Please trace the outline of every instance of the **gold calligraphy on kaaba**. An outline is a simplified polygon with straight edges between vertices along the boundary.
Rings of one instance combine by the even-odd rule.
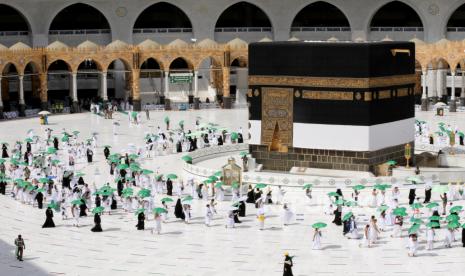
[[[261,140],[261,144],[271,146],[272,142],[276,144],[278,139],[282,149],[292,146],[293,132],[293,88],[287,88],[262,87],[262,121]]]
[[[302,98],[306,99],[319,100],[345,100],[352,101],[353,99],[353,92],[341,91],[309,91],[305,90],[303,93]]]

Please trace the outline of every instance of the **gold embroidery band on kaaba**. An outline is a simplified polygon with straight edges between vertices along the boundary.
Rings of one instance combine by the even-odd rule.
[[[399,75],[383,77],[365,78],[355,78],[333,77],[312,77],[290,76],[249,76],[249,85],[276,86],[310,87],[335,88],[345,88],[362,89],[388,87],[406,85],[414,85],[417,81],[417,76],[414,74],[410,75]]]

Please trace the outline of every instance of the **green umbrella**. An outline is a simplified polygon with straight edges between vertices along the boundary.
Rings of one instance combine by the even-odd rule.
[[[85,174],[81,172],[78,172],[74,175],[77,177],[81,177],[85,176]]]
[[[111,148],[111,146],[109,145],[104,145],[104,148]]]
[[[345,200],[344,205],[350,207],[356,206],[358,205],[357,202],[353,201],[346,201]]]
[[[51,147],[50,146],[47,150],[47,154],[55,154],[57,151],[55,148]]]
[[[145,208],[140,208],[136,210],[135,215],[139,215],[140,213],[144,213],[145,212]]]
[[[457,134],[459,135],[457,136],[464,137],[465,135],[464,133],[459,131]]]
[[[173,202],[173,199],[172,199],[168,197],[164,197],[166,198],[162,198],[161,201],[162,202]]]
[[[41,188],[37,189],[37,192],[44,193],[45,192],[45,188]]]
[[[32,191],[38,188],[37,186],[30,185],[26,187],[26,190],[31,191]]]
[[[234,132],[232,132],[230,136],[232,141],[236,141],[238,138],[238,133]]]
[[[61,140],[62,142],[66,142],[69,141],[69,137],[67,136],[63,136]]]
[[[184,126],[184,120],[180,120],[182,121],[179,121],[178,126],[179,124],[180,128],[183,128]]]
[[[131,165],[130,163],[129,169],[134,172],[140,171],[143,169],[139,168],[141,167],[137,165],[132,163]]]
[[[326,194],[330,197],[338,197],[341,195],[335,192],[330,192]]]
[[[105,196],[109,196],[113,194],[113,193],[117,190],[108,186],[105,186],[103,187],[98,191],[101,195]]]
[[[343,205],[344,204],[344,200],[343,199],[339,199],[335,201],[335,204],[338,205]]]
[[[304,185],[302,188],[303,189],[307,190],[305,189],[311,189],[313,185],[309,183],[305,184]]]
[[[327,224],[322,222],[319,222],[312,225],[312,227],[316,229],[318,229],[323,228],[327,226]]]
[[[458,212],[462,211],[463,207],[461,206],[455,206],[450,209],[450,213],[460,213]]]
[[[135,181],[135,178],[128,176],[126,177],[125,178],[126,182],[131,182]]]
[[[181,158],[181,159],[186,162],[191,163],[193,159],[192,158],[191,156],[187,155],[186,155]]]
[[[47,207],[52,209],[57,210],[59,207],[57,203],[53,201],[51,203],[47,205]]]
[[[411,234],[415,233],[419,230],[421,225],[419,224],[415,224],[413,225],[409,228],[408,233]]]
[[[182,202],[191,201],[193,200],[193,197],[189,195],[185,197],[182,199]]]
[[[61,161],[56,159],[52,160],[51,161],[52,165],[57,165],[61,163]]]
[[[214,182],[214,181],[210,179],[207,179],[203,181],[203,183],[208,184],[210,184]]]
[[[131,113],[131,117],[134,118],[138,117],[137,116],[137,112],[133,111]]]
[[[381,184],[375,184],[373,188],[378,190],[385,191],[387,187],[385,185]]]
[[[49,181],[49,179],[47,178],[41,178],[37,181],[39,181],[39,183],[48,183]]]
[[[5,159],[1,158],[0,160],[0,164],[3,164],[7,161]]]
[[[439,206],[439,204],[435,202],[432,202],[428,204],[427,203],[426,208],[431,209]]]
[[[142,189],[138,192],[138,196],[142,198],[146,198],[151,196],[151,190],[147,189]]]
[[[224,183],[220,181],[218,182],[213,186],[216,188],[221,188],[224,184]]]
[[[179,177],[175,174],[171,174],[173,173],[166,175],[166,178],[169,179],[174,180],[172,179],[176,179]]]
[[[83,199],[76,199],[78,200],[74,200],[70,203],[73,205],[82,205],[85,203],[81,200]]]
[[[242,152],[241,152],[238,154],[242,157],[246,156],[250,153],[244,151]]]
[[[10,144],[6,142],[1,142],[0,144],[8,146]]]
[[[33,142],[33,139],[29,138],[27,138],[23,141],[31,143]]]
[[[385,211],[389,209],[389,207],[385,205],[381,205],[378,209],[378,211],[382,212]]]
[[[393,160],[390,160],[385,163],[388,165],[393,166],[397,164],[397,162]]]
[[[104,212],[104,207],[100,206],[101,207],[95,207],[92,211],[93,214],[99,214]]]
[[[212,181],[218,181],[219,180],[218,177],[217,177],[213,175],[207,178],[210,179]]]
[[[427,222],[426,227],[431,228],[440,227],[440,224],[439,223],[435,221],[432,221],[428,223]]]
[[[410,220],[411,223],[414,224],[423,224],[423,221],[421,219],[412,217]]]
[[[120,170],[128,169],[130,167],[126,164],[121,164],[116,167]]]
[[[422,204],[417,202],[418,203],[413,203],[411,206],[412,209],[419,209],[423,207],[423,205]]]
[[[342,221],[346,221],[350,219],[353,215],[353,213],[351,212],[347,212],[349,213],[346,213],[343,217]]]
[[[165,208],[157,207],[158,208],[154,208],[153,211],[155,213],[160,214],[164,213],[168,213],[166,209]]]
[[[419,177],[415,176],[409,176],[406,180],[410,182],[417,183],[423,182],[422,181]]]
[[[71,133],[75,134],[73,135],[77,135],[81,132],[76,130],[75,130]]]
[[[446,218],[447,223],[448,222],[459,221],[460,218],[458,218],[460,217],[454,214],[450,214],[452,215],[448,215]]]
[[[407,216],[407,214],[405,208],[401,207],[399,208],[397,208],[393,210],[393,214],[397,216]]]
[[[261,183],[258,184],[254,187],[258,189],[262,189],[268,186],[266,185],[268,184]]]
[[[235,189],[238,189],[239,187],[239,182],[237,181],[233,181],[231,187]]]
[[[447,227],[450,229],[455,229],[461,227],[460,223],[457,221],[452,221],[448,223]]]
[[[155,173],[154,172],[150,170],[146,169],[143,169],[142,172],[142,174],[147,175]]]
[[[362,190],[366,188],[364,185],[363,185],[360,184],[355,186],[352,188],[356,191]]]
[[[441,220],[441,217],[439,216],[433,216],[429,217],[429,220],[432,221],[437,221]]]
[[[165,124],[166,123],[169,123],[170,121],[169,117],[167,115],[164,119]]]
[[[121,158],[121,155],[117,153],[116,153],[109,155],[109,158],[113,158],[117,159]]]
[[[139,157],[139,155],[135,154],[129,154],[128,157],[130,159],[138,159]]]
[[[122,193],[129,194],[131,194],[132,195],[134,191],[133,188],[124,188],[122,191]]]
[[[434,192],[441,193],[439,194],[447,193],[449,191],[449,187],[445,185],[435,185],[432,187],[432,191]]]
[[[217,171],[212,175],[219,178],[222,176],[222,171]]]
[[[465,222],[461,227],[465,229]]]

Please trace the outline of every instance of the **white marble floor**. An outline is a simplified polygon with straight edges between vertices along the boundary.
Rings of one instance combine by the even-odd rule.
[[[247,208],[247,217],[234,229],[225,229],[225,214],[231,202],[221,202],[212,227],[207,227],[203,224],[204,208],[206,202],[194,201],[192,223],[188,225],[170,218],[163,226],[161,235],[151,234],[150,230],[136,231],[136,217],[119,211],[115,214],[102,216],[103,233],[94,233],[89,230],[93,222],[91,217],[84,219],[80,228],[71,227],[71,221],[62,221],[59,215],[55,216],[56,229],[41,229],[45,217],[44,211],[20,204],[8,197],[0,196],[0,275],[189,275],[282,275],[283,252],[287,251],[295,257],[294,275],[393,275],[397,274],[418,275],[428,275],[461,274],[464,268],[465,249],[457,241],[452,249],[443,248],[444,230],[439,231],[434,251],[426,251],[423,233],[420,237],[420,249],[417,257],[407,258],[406,238],[390,238],[391,228],[382,233],[378,244],[373,248],[359,248],[360,241],[346,239],[342,235],[342,227],[331,224],[332,217],[323,214],[323,204],[326,191],[314,191],[314,200],[310,201],[305,197],[302,190],[289,188],[285,199],[296,213],[296,221],[291,225],[282,227],[282,206],[274,205],[266,206],[267,218],[264,231],[258,230],[254,206],[249,204]],[[88,137],[93,130],[99,133],[99,145],[110,144],[117,150],[125,148],[128,143],[142,144],[146,125],[162,125],[164,113],[154,113],[150,122],[142,127],[127,128],[126,117],[118,115],[117,119],[121,121],[120,135],[113,137],[111,122],[95,115],[83,114],[50,117],[51,128],[60,131],[66,125],[67,130],[80,129],[82,137]],[[246,127],[247,115],[246,110],[210,111],[193,112],[169,112],[173,125],[183,118],[187,127],[193,124],[195,116],[199,115],[210,121],[215,121],[229,128]],[[12,142],[18,138],[24,138],[26,131],[31,128],[42,134],[37,118],[0,123],[0,141]],[[163,173],[171,172],[180,173],[179,154],[145,160],[143,167],[157,169]],[[322,245],[324,250],[316,251],[311,249],[312,230],[310,225],[318,221],[328,222],[328,227],[323,230]],[[92,166],[83,165],[83,171],[87,173],[86,181],[91,182],[96,168],[102,173],[98,182],[102,183],[107,174],[100,149]],[[20,233],[26,238],[25,262],[18,262],[14,257],[13,239]],[[364,207],[354,209],[361,229],[370,216],[376,214],[376,209]],[[402,190],[402,204],[406,204],[406,191]],[[151,218],[145,225],[149,229],[155,224]],[[362,191],[362,197],[367,197],[370,191]],[[433,199],[438,202],[438,196],[434,194]],[[462,200],[453,204],[465,204]],[[344,191],[346,196],[350,196],[349,191]],[[169,212],[172,217],[173,206]]]

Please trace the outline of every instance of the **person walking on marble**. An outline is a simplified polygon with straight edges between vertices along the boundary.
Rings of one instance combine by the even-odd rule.
[[[21,235],[18,235],[14,242],[16,247],[16,257],[19,261],[23,261],[23,253],[26,248],[25,249],[25,244],[24,240]]]

